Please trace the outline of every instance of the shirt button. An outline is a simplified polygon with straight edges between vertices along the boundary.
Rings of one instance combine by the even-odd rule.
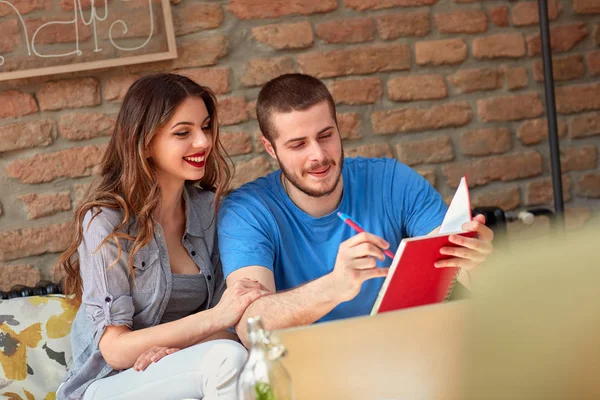
[[[142,267],[145,267],[145,262],[143,262],[141,263]]]
[[[192,256],[195,256],[196,254],[195,250],[194,252],[193,250],[191,253]]]
[[[105,302],[109,303],[111,301],[110,297],[107,296],[105,299]]]
[[[207,278],[209,281],[213,278],[209,275],[208,274]]]

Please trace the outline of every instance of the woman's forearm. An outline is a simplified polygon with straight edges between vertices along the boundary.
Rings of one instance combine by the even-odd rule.
[[[113,369],[120,370],[131,368],[141,354],[154,346],[162,346],[182,349],[203,341],[220,331],[224,330],[226,327],[222,325],[213,308],[178,320],[139,330],[131,330],[124,326],[108,326],[100,341],[99,346],[104,359]]]

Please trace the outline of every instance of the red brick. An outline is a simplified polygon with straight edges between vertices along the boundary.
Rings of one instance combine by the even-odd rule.
[[[409,46],[400,44],[392,44],[388,45],[378,45],[358,47],[327,51],[302,54],[297,57],[297,61],[301,72],[321,78],[359,74],[368,74],[377,72],[409,69],[411,63]]]
[[[47,24],[43,28],[39,30],[35,40],[35,45],[61,43],[75,43],[78,39],[80,43],[86,41],[92,37],[92,30],[87,26],[79,22],[77,23],[77,31],[73,22],[67,24],[61,23],[56,23],[57,19],[53,17],[42,17],[40,18],[33,18],[25,19],[25,24],[30,35],[29,37],[31,41],[33,33],[37,31],[42,25]]]
[[[410,101],[432,99],[439,99],[447,97],[447,89],[442,75],[412,75],[393,78],[388,81],[388,95],[391,100],[398,101]]]
[[[337,20],[324,22],[317,25],[317,36],[321,39],[328,43],[358,43],[372,41],[374,37],[373,32],[374,26],[372,18],[355,18],[353,19]]]
[[[562,81],[581,78],[585,75],[585,70],[583,62],[583,57],[580,55],[571,55],[563,58],[554,58],[552,63],[553,67],[553,76],[556,81]],[[535,60],[533,63],[533,75],[535,80],[539,82],[544,82],[544,77],[543,64],[541,60]]]
[[[214,65],[227,54],[227,43],[225,37],[221,36],[211,36],[207,37],[203,37],[202,40],[192,40],[185,42],[177,41],[178,54],[178,58],[172,63],[171,68],[176,69]]]
[[[116,122],[116,115],[109,115],[98,113],[70,113],[61,115],[59,122],[59,129],[61,136],[71,140],[85,140],[97,137],[111,135]]]
[[[450,161],[454,159],[454,154],[449,136],[438,137],[413,141],[407,141],[401,142],[395,145],[395,150],[398,160],[407,165],[413,165],[433,163],[438,163],[446,161]]]
[[[554,197],[552,180],[549,178],[543,178],[527,184],[526,187],[525,203],[530,206],[537,205],[552,204]],[[563,200],[567,202],[571,200],[571,190],[572,182],[569,176],[563,174],[562,179]]]
[[[511,149],[511,141],[512,137],[508,128],[485,128],[483,129],[473,130],[465,132],[461,135],[460,142],[460,147],[463,154],[474,156],[484,156],[494,154],[499,154],[504,153]]]
[[[466,9],[443,13],[439,13],[434,16],[434,19],[437,30],[442,33],[482,33],[487,31],[487,19],[486,15],[482,10],[472,9]]]
[[[451,187],[456,188],[463,174],[467,176],[470,187],[484,185],[492,181],[508,181],[541,175],[543,171],[542,164],[542,158],[540,154],[534,151],[529,151],[507,155],[502,155],[479,159],[472,161],[445,165],[442,169]]]
[[[300,21],[302,22],[279,24],[274,24],[256,27],[252,29],[252,35],[257,41],[276,49],[295,49],[311,47],[313,43],[313,33],[311,24],[307,21]]]
[[[471,195],[471,203],[472,207],[498,207],[505,211],[517,208],[520,204],[520,192],[518,186],[512,186],[504,188],[484,191],[478,191]]]
[[[0,53],[5,53],[10,52],[21,43],[20,24],[18,20],[13,18],[0,22],[0,31],[2,34],[0,37]],[[0,9],[4,6],[0,3]]]
[[[234,176],[230,185],[230,189],[234,189],[239,187],[245,183],[252,181],[267,174],[272,171],[271,165],[264,156],[259,156],[249,160],[236,163]]]
[[[498,70],[489,68],[480,68],[476,69],[460,70],[448,77],[448,81],[462,93],[468,93],[483,90],[493,90],[501,87],[501,76]]]
[[[51,145],[55,136],[55,123],[51,120],[38,120],[34,121],[24,122],[0,126],[0,154],[4,152],[16,150]]]
[[[205,30],[217,29],[221,25],[223,18],[223,12],[219,4],[206,4],[184,3],[186,4],[172,7],[173,13],[173,24],[175,28],[175,34],[178,36],[200,31]]]
[[[466,60],[467,56],[467,44],[461,39],[446,39],[448,40],[443,40],[420,42],[415,43],[415,53],[416,63],[419,65],[432,65],[434,66],[450,64],[459,64]]]
[[[581,14],[600,14],[600,3],[596,0],[573,0],[573,8],[576,13]]]
[[[253,138],[254,148],[255,153],[265,153],[266,151],[262,142],[262,138],[263,136],[260,130],[258,130],[253,134]]]
[[[512,67],[514,68],[504,67],[503,71],[506,81],[507,88],[510,90],[513,90],[525,87],[528,85],[529,80],[528,76],[527,71],[524,67]]]
[[[255,100],[247,103],[246,109],[250,118],[255,120],[257,119],[256,110],[256,100]]]
[[[435,169],[431,168],[417,168],[416,171],[418,173],[424,178],[433,186],[435,186],[436,182],[436,180]]]
[[[231,12],[239,19],[245,20],[250,19],[257,19],[276,18],[289,15],[308,15],[318,13],[325,13],[337,9],[337,0],[298,0],[291,2],[287,0],[231,0],[227,8]]]
[[[530,92],[523,94],[501,97],[483,99],[477,100],[477,106],[479,118],[483,121],[488,122],[510,121],[536,117],[540,116],[543,112],[543,106],[539,94]]]
[[[40,270],[29,264],[19,264],[17,265],[4,265],[0,266],[0,291],[4,291],[6,292],[10,291],[12,287],[19,285],[34,287],[40,280]]]
[[[490,59],[507,57],[508,58],[519,58],[525,56],[525,42],[522,33],[502,33],[474,39],[472,43],[472,52],[474,57],[480,59]]]
[[[596,76],[600,75],[600,51],[595,51],[587,54],[586,57],[587,66],[589,71],[592,76]]]
[[[246,110],[246,102],[244,96],[237,96],[233,97],[218,99],[220,124],[224,126],[237,124],[244,122],[248,120],[248,114]]]
[[[539,14],[537,1],[522,1],[511,7],[511,14],[513,25],[518,26],[535,25],[539,23]],[[548,19],[551,21],[555,20],[558,16],[558,14],[562,7],[559,0],[548,0]]]
[[[360,129],[361,122],[360,119],[360,115],[357,113],[339,113],[335,116],[337,117],[338,127],[342,140],[353,140],[361,138]]]
[[[280,75],[295,72],[295,69],[293,59],[289,57],[275,57],[271,58],[258,58],[250,59],[246,65],[244,72],[241,78],[241,83],[246,86],[259,86]]]
[[[23,196],[18,197],[24,204],[28,214],[27,219],[30,220],[53,215],[60,212],[71,210],[71,201],[69,192],[60,192],[62,193],[44,194],[37,194],[33,193]]]
[[[3,104],[0,108],[0,118],[11,118],[18,117],[38,112],[38,107],[36,101],[30,94],[13,90],[0,92],[0,104]]]
[[[425,131],[426,130],[462,126],[467,124],[472,120],[473,114],[471,108],[467,102],[451,102],[429,108],[405,108],[380,111],[376,111],[372,113],[372,123],[374,132],[378,134],[388,134],[400,132]]]
[[[42,111],[57,110],[68,108],[77,108],[89,106],[95,106],[101,104],[100,89],[97,79],[92,78],[83,78],[79,79],[54,81],[46,83],[38,90],[37,97]]]
[[[0,232],[0,261],[8,261],[21,258],[49,253],[55,253],[64,251],[67,247],[72,227],[70,223],[64,223],[32,228],[28,228],[10,231],[4,231]]]
[[[587,137],[600,134],[600,113],[596,112],[597,113],[592,113],[575,116],[571,121],[570,130],[570,138],[580,138]]]
[[[73,207],[77,207],[83,199],[88,193],[89,188],[90,190],[91,184],[89,183],[85,184],[74,184],[73,187],[73,195],[74,199],[73,203]]]
[[[30,13],[35,10],[49,10],[52,5],[51,0],[11,0],[10,2],[19,12],[22,16]],[[5,5],[1,5],[0,8],[0,18],[8,15],[14,15],[14,11],[12,8]]]
[[[401,37],[413,37],[411,36],[421,37],[426,36],[431,30],[430,13],[427,11],[417,11],[413,12],[409,12],[389,14],[376,17],[376,22],[379,35],[383,40],[392,40]]]
[[[592,83],[590,84],[586,84],[571,86],[564,86],[556,88],[556,107],[558,112],[567,114],[600,109],[600,96],[597,94],[600,93],[600,83]]]
[[[379,78],[361,78],[357,79],[353,79],[339,80],[335,81],[329,85],[329,89],[334,99],[337,104],[347,104],[351,105],[370,104],[374,103],[380,99],[382,94],[382,86]]]
[[[363,157],[367,158],[380,157],[385,157],[392,158],[392,153],[389,144],[385,143],[373,143],[355,147],[345,149],[345,157]]]
[[[596,173],[588,173],[577,178],[575,185],[575,191],[576,195],[581,197],[596,198],[600,198],[600,174]]]
[[[509,26],[508,13],[508,9],[506,5],[500,5],[502,6],[497,6],[490,9],[490,16],[492,21],[496,26],[503,27]]]
[[[109,100],[122,100],[125,96],[126,93],[129,88],[139,77],[138,75],[123,75],[114,77],[108,79],[103,82],[103,91],[104,99]]]
[[[562,52],[567,51],[573,48],[590,34],[584,23],[578,23],[576,24],[555,27],[550,29],[550,38],[552,52]],[[529,55],[533,56],[541,54],[541,39],[539,33],[527,37],[527,44]]]
[[[561,149],[561,164],[562,172],[577,171],[595,169],[597,165],[597,149],[595,145],[585,145],[587,146],[565,148],[567,149]]]
[[[548,138],[548,133],[547,118],[540,118],[538,119],[530,120],[526,121],[520,125],[517,131],[517,136],[523,144],[528,145],[537,144]],[[564,138],[567,133],[567,125],[565,121],[559,120],[557,122],[557,131],[559,138]]]
[[[343,0],[345,6],[358,11],[383,9],[395,7],[413,7],[431,5],[435,4],[439,0]]]
[[[95,145],[93,146],[78,147],[51,153],[37,154],[31,158],[21,159],[9,163],[6,168],[6,172],[9,177],[18,179],[24,183],[38,183],[49,182],[59,178],[73,178],[87,176],[91,175],[92,169],[100,164],[106,145]]]
[[[232,156],[251,153],[252,149],[251,138],[249,134],[244,132],[233,132],[229,133],[221,133],[220,136],[221,143],[222,143],[229,156]]]
[[[230,91],[229,82],[230,68],[218,67],[212,68],[201,68],[187,69],[175,71],[177,73],[188,77],[197,83],[201,85],[209,87],[215,94],[224,94]]]

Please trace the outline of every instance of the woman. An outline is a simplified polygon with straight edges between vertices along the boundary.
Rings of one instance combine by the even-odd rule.
[[[249,303],[269,292],[257,282],[246,280],[225,290],[217,244],[216,218],[220,197],[228,185],[230,174],[219,139],[217,103],[211,91],[182,76],[171,74],[158,74],[140,78],[128,90],[119,113],[114,131],[103,159],[99,181],[78,207],[75,214],[76,234],[70,246],[58,262],[65,274],[65,292],[75,294],[82,301],[72,327],[72,366],[57,393],[57,399],[107,400],[112,399],[235,399],[235,377],[246,358],[246,351],[227,330],[238,321]]]

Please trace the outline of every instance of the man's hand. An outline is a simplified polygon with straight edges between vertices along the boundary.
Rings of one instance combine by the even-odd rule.
[[[379,237],[369,233],[364,232],[356,235],[340,244],[335,264],[334,269],[328,276],[331,280],[332,284],[332,292],[340,303],[346,301],[353,299],[360,292],[363,282],[372,278],[385,277],[389,268],[381,268],[376,266],[376,260],[378,259],[383,261],[385,257],[383,250],[387,249],[389,245],[386,241]]]
[[[452,257],[435,263],[435,267],[458,267],[468,271],[474,269],[486,260],[488,256],[493,250],[492,242],[494,235],[492,230],[485,225],[485,215],[478,215],[471,221],[462,225],[463,230],[468,231],[477,232],[476,238],[469,238],[458,235],[451,235],[448,240],[454,244],[458,245],[458,247],[443,247],[439,250],[441,254],[452,256]]]
[[[260,297],[271,293],[268,289],[255,280],[247,279],[241,279],[226,288],[219,302],[214,308],[220,322],[217,324],[222,328],[228,328],[234,326],[240,319],[249,305]]]

